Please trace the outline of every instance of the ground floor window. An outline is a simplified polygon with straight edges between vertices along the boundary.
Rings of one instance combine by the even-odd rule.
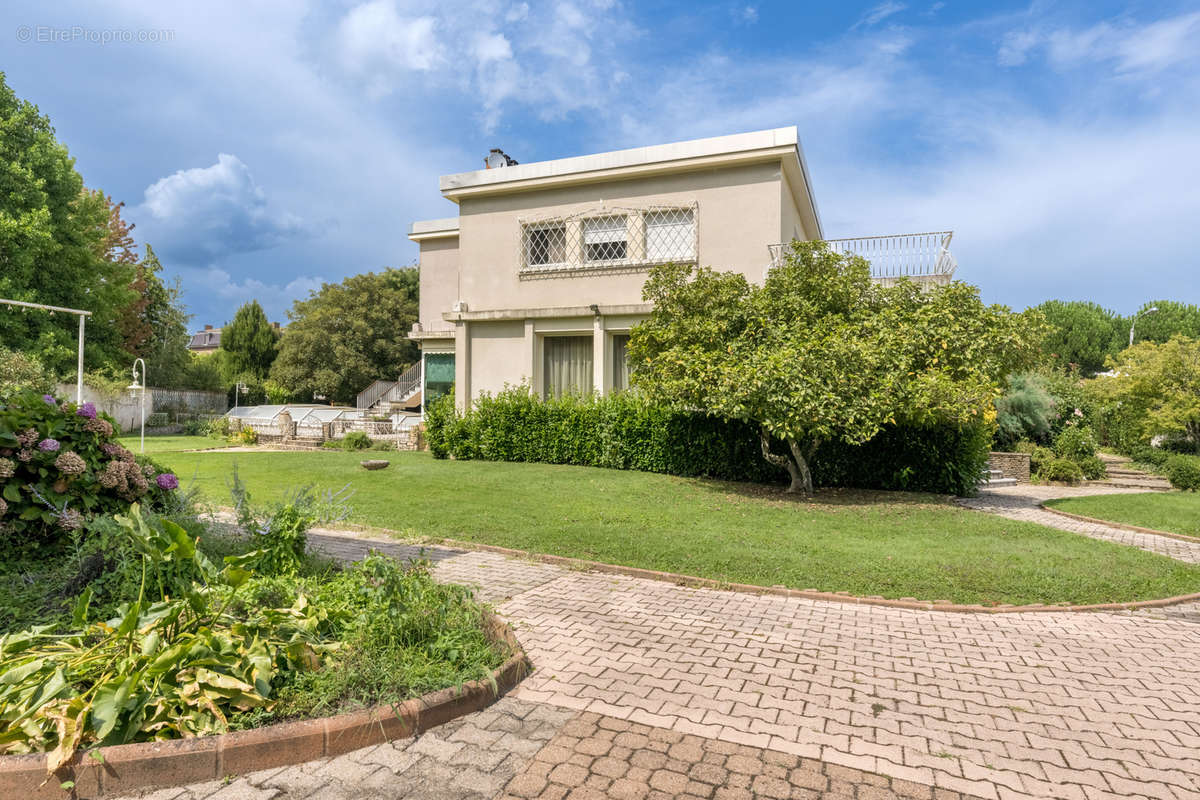
[[[628,389],[630,384],[630,369],[627,351],[630,336],[626,334],[614,334],[612,338],[613,371],[612,376],[612,385],[613,391],[623,391]]]
[[[581,395],[590,393],[593,388],[593,340],[591,336],[546,336],[543,341],[543,376],[544,394],[546,398],[559,397],[565,394]]]
[[[425,408],[447,393],[452,389],[455,378],[455,353],[425,353],[424,358],[424,378],[425,382],[423,404]]]

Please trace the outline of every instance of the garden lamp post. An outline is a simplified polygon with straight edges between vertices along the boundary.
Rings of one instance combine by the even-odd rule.
[[[1158,311],[1157,307],[1152,307],[1135,315],[1131,323],[1129,338],[1129,346],[1132,347],[1134,342],[1134,338],[1136,323],[1137,319],[1142,315],[1152,313]]]
[[[140,451],[144,454],[145,403],[146,379],[146,368],[144,360],[139,357],[135,361],[132,369],[133,381],[127,388],[130,392],[130,397],[137,398],[140,390],[140,412],[141,418]],[[141,372],[139,381],[138,364],[141,363]]]

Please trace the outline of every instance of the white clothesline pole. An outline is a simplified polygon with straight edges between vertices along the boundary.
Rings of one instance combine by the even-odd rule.
[[[85,328],[85,319],[93,313],[83,310],[12,300],[0,298],[0,304],[24,308],[30,308],[55,312],[71,313],[79,316],[77,374],[77,388],[76,404],[82,404]]]

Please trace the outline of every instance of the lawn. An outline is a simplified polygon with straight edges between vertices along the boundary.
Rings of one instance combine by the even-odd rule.
[[[1051,501],[1047,505],[1068,512],[1101,519],[1181,534],[1200,537],[1200,492],[1154,492],[1150,493],[1103,495],[1074,498]]]
[[[153,457],[163,453],[193,450],[203,450],[227,447],[229,444],[223,440],[202,436],[174,435],[164,435],[160,436],[146,436],[145,441],[145,453]],[[123,434],[119,439],[120,444],[137,454],[141,452],[139,435],[135,432],[131,434]]]
[[[394,530],[411,539],[450,538],[743,583],[971,603],[1083,603],[1129,601],[1200,591],[1200,568],[1134,549],[1036,525],[964,510],[942,497],[893,493],[825,492],[809,503],[793,499],[772,488],[585,467],[510,463],[437,461],[425,453],[388,453],[392,467],[373,473],[359,468],[360,453],[330,452],[165,453],[159,458],[176,471],[185,487],[193,482],[210,500],[228,505],[228,478],[235,464],[257,501],[277,499],[290,489],[308,484],[330,489],[352,488],[353,521]]]

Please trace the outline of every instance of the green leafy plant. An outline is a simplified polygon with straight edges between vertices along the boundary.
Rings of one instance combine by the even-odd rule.
[[[1043,442],[1048,440],[1053,422],[1058,413],[1055,398],[1050,394],[1044,377],[1036,373],[1025,372],[1008,376],[1006,392],[995,401],[997,430],[996,441],[998,449],[1011,449],[1014,443],[1022,439]]]
[[[177,478],[148,459],[139,459],[115,441],[113,419],[97,411],[91,403],[80,405],[28,391],[19,393],[0,405],[0,548],[56,547],[65,544],[71,531],[79,530],[90,515],[124,510],[134,500],[161,505],[178,486]]]
[[[364,432],[360,431],[348,431],[341,440],[342,448],[346,450],[362,450],[367,449],[371,446],[372,442],[368,435]]]
[[[1038,473],[1038,477],[1046,481],[1052,481],[1063,482],[1074,485],[1083,480],[1084,475],[1080,466],[1073,461],[1059,457],[1051,460],[1042,466]]]
[[[1163,466],[1163,471],[1174,488],[1187,491],[1195,491],[1200,490],[1200,457],[1187,455],[1173,455],[1168,458]]]
[[[523,387],[512,387],[497,394],[478,397],[466,415],[455,414],[452,395],[437,400],[426,414],[427,440],[436,457],[571,464],[767,483],[778,483],[784,472],[762,457],[758,430],[753,424],[674,409],[632,393],[583,398],[568,396],[542,401]],[[866,443],[852,445],[837,441],[823,443],[811,460],[816,485],[970,494],[975,490],[992,438],[988,425],[887,425]]]
[[[256,429],[247,426],[242,428],[234,437],[237,443],[248,446],[257,445],[259,438]]]
[[[239,527],[249,535],[256,552],[247,562],[255,571],[267,575],[296,574],[303,565],[307,548],[307,532],[313,525],[342,521],[349,515],[347,486],[337,492],[319,492],[312,487],[304,487],[296,490],[282,501],[265,510],[253,507],[249,492],[239,476],[235,465],[229,483]]]
[[[1096,456],[1097,444],[1092,429],[1085,425],[1072,425],[1065,428],[1055,440],[1053,448],[1057,456],[1081,463],[1084,459]]]
[[[1100,480],[1107,476],[1107,468],[1104,462],[1098,457],[1094,455],[1075,460],[1080,467],[1084,478],[1088,480]]]

